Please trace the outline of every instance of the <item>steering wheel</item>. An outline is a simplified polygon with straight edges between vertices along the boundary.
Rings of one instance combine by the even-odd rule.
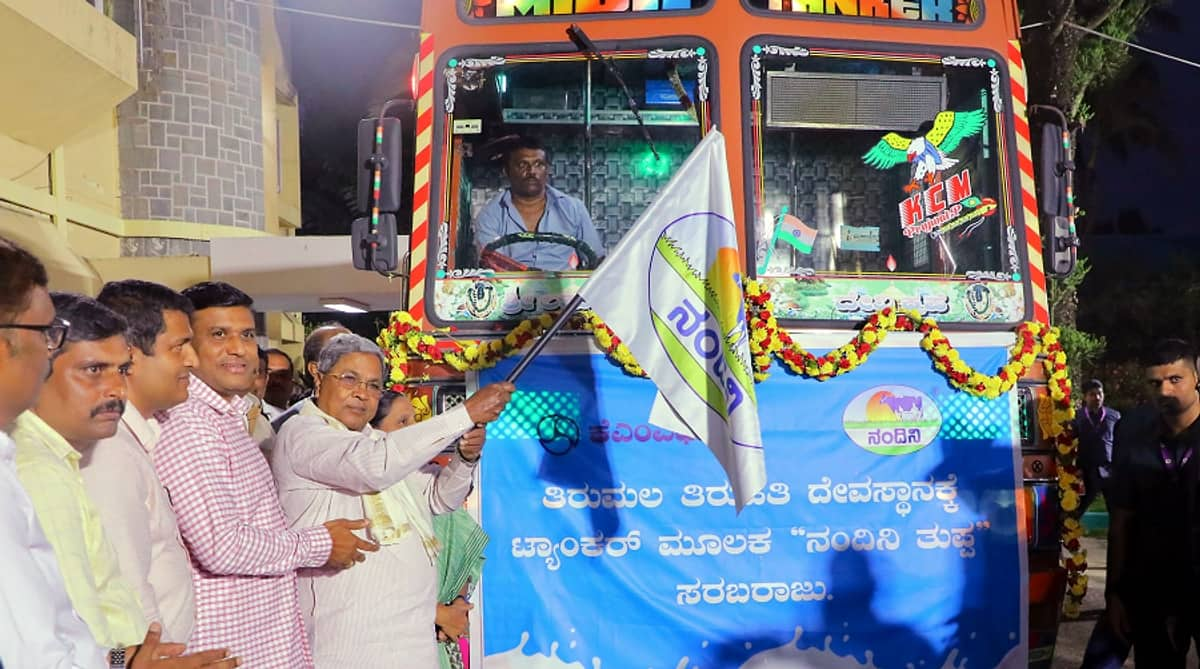
[[[520,242],[542,242],[567,246],[576,250],[580,263],[576,270],[591,270],[596,268],[599,260],[597,254],[586,242],[568,235],[558,233],[532,232],[527,231],[507,234],[494,240],[483,247],[480,254],[481,258],[491,255],[507,258],[495,250],[501,247]],[[545,271],[531,266],[526,268],[529,271]]]

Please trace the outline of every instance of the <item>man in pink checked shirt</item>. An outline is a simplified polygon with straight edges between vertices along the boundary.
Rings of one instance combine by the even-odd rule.
[[[246,395],[253,386],[256,370],[256,332],[251,298],[231,285],[206,281],[182,292],[196,308],[191,320],[197,361],[189,387],[189,399],[170,412],[154,455],[155,467],[175,509],[181,534],[191,555],[196,604],[196,624],[188,649],[227,648],[250,667],[290,669],[313,666],[299,605],[295,569],[310,567],[347,568],[364,559],[363,550],[374,551],[379,547],[354,535],[352,530],[366,528],[366,520],[332,520],[319,527],[289,530],[267,462],[245,428]]]

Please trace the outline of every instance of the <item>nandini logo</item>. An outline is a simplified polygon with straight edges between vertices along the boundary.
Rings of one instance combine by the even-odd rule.
[[[854,443],[867,450],[880,455],[902,455],[920,450],[932,442],[939,432],[942,422],[942,416],[935,402],[926,394],[914,388],[896,385],[874,387],[861,393],[848,404],[843,414],[843,426],[846,433]]]
[[[656,242],[650,263],[648,284],[650,316],[663,349],[688,385],[718,415],[727,422],[737,411],[757,411],[749,355],[739,256],[733,222],[715,213],[703,212],[680,217],[664,228]]]

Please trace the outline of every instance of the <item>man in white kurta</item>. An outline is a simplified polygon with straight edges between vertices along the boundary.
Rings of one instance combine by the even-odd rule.
[[[306,401],[297,416],[286,423],[277,436],[272,455],[272,468],[285,514],[293,527],[308,527],[334,518],[372,516],[364,506],[365,497],[395,485],[406,486],[420,516],[412,524],[431,528],[433,514],[449,513],[460,506],[470,491],[475,465],[456,454],[444,469],[422,471],[428,462],[474,426],[464,405],[435,418],[388,434],[368,426],[354,432],[310,401]],[[421,535],[425,532],[396,518],[399,536],[390,543],[386,542],[372,559],[344,571],[304,570],[299,572],[300,602],[306,617],[316,668],[436,668],[438,664],[435,626],[438,580],[436,562]],[[373,519],[373,528],[378,535],[380,522]]]

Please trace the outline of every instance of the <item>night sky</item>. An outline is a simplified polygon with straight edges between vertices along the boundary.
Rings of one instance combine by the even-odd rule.
[[[1107,151],[1102,151],[1097,167],[1099,184],[1091,200],[1081,203],[1092,220],[1083,226],[1111,223],[1124,211],[1140,210],[1149,228],[1173,235],[1200,235],[1200,225],[1190,198],[1196,191],[1197,177],[1200,173],[1200,125],[1196,117],[1200,112],[1200,69],[1195,68],[1148,54],[1137,56],[1147,60],[1157,73],[1160,82],[1158,95],[1145,103],[1157,107],[1173,148],[1169,155],[1144,148],[1133,151],[1127,162]],[[1200,3],[1193,0],[1176,0],[1168,10],[1180,20],[1171,28],[1152,27],[1133,40],[1146,46],[1194,61],[1200,61]]]

